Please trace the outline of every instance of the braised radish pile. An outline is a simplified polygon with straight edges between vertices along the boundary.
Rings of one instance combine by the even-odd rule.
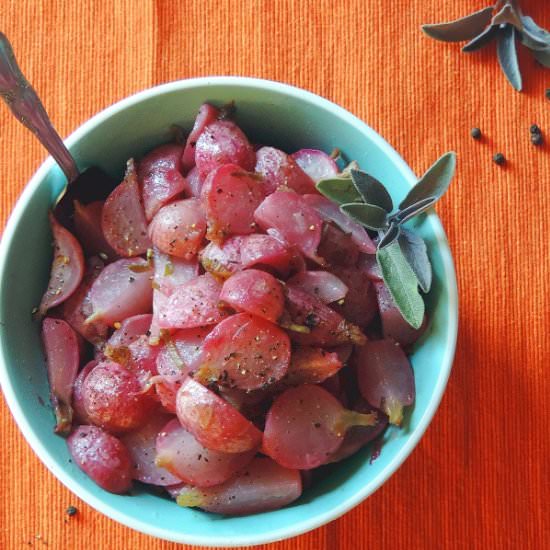
[[[128,493],[134,480],[164,488],[180,504],[223,514],[247,514],[283,507],[298,498],[315,468],[345,459],[382,434],[389,423],[400,425],[404,407],[414,403],[414,377],[405,351],[421,335],[403,320],[380,276],[374,258],[375,244],[367,231],[316,190],[316,181],[340,173],[336,161],[321,151],[305,149],[290,155],[270,146],[254,147],[239,127],[216,108],[205,103],[186,142],[158,146],[138,162],[129,159],[124,179],[102,202],[75,203],[74,217],[66,228],[50,215],[55,253],[49,283],[39,308],[57,432],[66,436],[72,459],[103,489],[117,493]]]

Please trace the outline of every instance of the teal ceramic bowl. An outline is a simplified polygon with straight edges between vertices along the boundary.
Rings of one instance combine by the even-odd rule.
[[[453,263],[443,228],[435,214],[426,215],[417,228],[427,241],[434,269],[435,281],[428,299],[430,328],[412,354],[417,390],[416,401],[402,429],[388,429],[379,459],[370,464],[368,448],[331,468],[323,479],[307,490],[297,502],[285,509],[246,517],[228,518],[178,507],[173,501],[143,489],[137,489],[132,496],[120,496],[104,492],[70,461],[65,441],[53,433],[53,415],[48,404],[48,386],[38,324],[31,319],[31,311],[39,301],[48,279],[51,250],[47,211],[64,184],[64,177],[52,160],[48,159],[25,188],[7,224],[0,247],[0,382],[10,409],[24,436],[43,462],[63,484],[100,512],[136,530],[168,540],[196,545],[223,546],[252,545],[288,538],[318,527],[340,516],[365,499],[384,483],[413,450],[433,417],[446,386],[454,355],[457,332],[457,289]],[[304,147],[330,151],[336,146],[366,170],[386,183],[397,203],[417,179],[409,167],[388,143],[364,123],[340,107],[311,93],[275,82],[237,77],[217,77],[180,81],[153,88],[123,100],[90,119],[66,140],[80,167],[99,165],[114,176],[121,178],[126,159],[140,155],[169,138],[168,129],[173,122],[190,129],[199,105],[206,100],[220,105],[235,99],[238,123],[255,141],[273,144],[289,151]]]

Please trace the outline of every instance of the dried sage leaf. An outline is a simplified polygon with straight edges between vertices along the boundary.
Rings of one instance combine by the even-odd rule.
[[[517,91],[521,91],[522,87],[522,77],[519,69],[516,46],[515,37],[516,30],[512,25],[507,25],[500,31],[497,43],[497,54],[499,63],[506,77],[510,83]]]
[[[337,204],[343,204],[361,201],[361,197],[354,185],[350,177],[335,177],[332,178],[320,180],[316,185],[317,190],[323,195]]]
[[[398,212],[396,217],[400,223],[404,223],[413,217],[418,215],[426,210],[432,206],[437,200],[435,197],[428,197],[417,202],[403,209]]]
[[[355,187],[365,203],[375,205],[386,210],[389,214],[393,209],[393,202],[390,195],[382,183],[373,177],[362,171],[353,169],[351,171],[351,177]]]
[[[398,239],[401,233],[400,227],[398,223],[392,222],[388,230],[381,239],[378,244],[378,248],[383,248],[390,245]]]
[[[481,33],[476,37],[466,44],[462,49],[463,52],[471,52],[476,51],[480,49],[489,43],[494,37],[498,31],[498,27],[489,26]]]
[[[491,24],[495,26],[511,24],[509,25],[515,26],[518,30],[522,30],[523,24],[519,14],[516,9],[509,4],[506,4],[492,19]]]
[[[422,30],[430,37],[439,40],[449,42],[454,42],[470,40],[481,33],[490,22],[493,10],[493,7],[488,7],[456,20],[438,24],[427,24],[422,26]]]
[[[376,230],[381,230],[387,228],[387,212],[378,206],[370,204],[358,203],[348,203],[340,206],[341,210],[348,215],[369,229]]]
[[[432,281],[432,268],[427,251],[427,247],[424,241],[421,237],[414,233],[403,228],[399,237],[399,243],[402,252],[418,280],[419,285],[424,293],[428,293],[431,287]]]
[[[550,47],[550,32],[536,24],[532,18],[528,16],[522,16],[521,19],[523,24],[523,28],[521,34],[521,40],[523,44],[532,50],[543,50]]]
[[[447,189],[454,174],[456,165],[456,153],[452,152],[447,152],[438,159],[425,173],[414,187],[409,192],[398,208],[402,210],[422,200],[430,198],[437,200],[443,196]]]
[[[543,50],[533,51],[533,54],[537,61],[542,65],[548,68],[550,68],[550,47],[547,49]]]
[[[414,272],[410,266],[402,252],[398,242],[394,241],[393,243],[383,248],[378,249],[376,254],[377,260],[379,266],[385,283],[396,305],[406,322],[416,329],[420,328],[423,321],[425,310],[424,301],[418,290],[418,280]]]

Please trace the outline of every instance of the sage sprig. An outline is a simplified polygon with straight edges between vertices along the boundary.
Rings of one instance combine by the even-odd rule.
[[[541,65],[550,68],[550,33],[536,24],[532,18],[523,14],[519,6],[518,0],[500,0],[494,5],[475,12],[460,19],[444,23],[423,25],[422,29],[429,37],[442,41],[450,42],[469,41],[462,49],[465,52],[477,51],[496,38],[497,44],[497,54],[499,63],[503,72],[510,83],[517,91],[522,91],[522,78],[519,66],[516,45],[517,39],[530,50]]]
[[[356,164],[344,171],[336,177],[319,181],[316,186],[319,192],[340,206],[341,211],[371,231],[376,232],[378,239],[376,258],[384,281],[397,307],[406,321],[414,328],[419,328],[423,321],[425,310],[424,302],[420,292],[429,293],[432,281],[432,270],[425,243],[420,236],[403,227],[404,223],[428,209],[445,193],[455,172],[456,156],[452,151],[441,156],[424,174],[395,209],[391,195],[380,181],[358,168]]]

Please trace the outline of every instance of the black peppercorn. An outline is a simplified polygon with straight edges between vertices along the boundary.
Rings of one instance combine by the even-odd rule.
[[[543,137],[541,133],[534,133],[532,134],[531,135],[531,140],[532,144],[538,146],[542,145],[543,141]]]
[[[540,134],[541,132],[541,131],[537,124],[532,124],[530,128],[530,133],[533,134]]]
[[[478,140],[476,139],[480,139],[482,134],[480,129],[476,127],[472,128],[470,133],[472,138]]]
[[[76,515],[78,511],[78,509],[77,508],[73,506],[69,506],[66,510],[66,514],[71,517]]]
[[[498,165],[503,165],[506,161],[505,157],[502,153],[498,153],[493,156],[493,161]]]
[[[546,88],[545,94],[546,98],[550,100],[550,88],[548,88],[547,90]]]

